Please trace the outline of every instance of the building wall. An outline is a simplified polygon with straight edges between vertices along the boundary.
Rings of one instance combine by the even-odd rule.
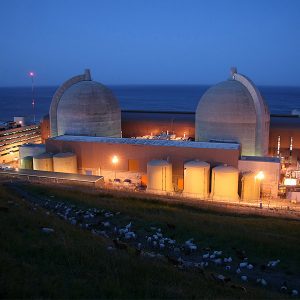
[[[136,145],[124,144],[112,144],[93,142],[71,142],[48,139],[46,142],[46,151],[54,153],[63,152],[72,152],[76,154],[78,159],[78,166],[79,170],[83,171],[87,169],[96,170],[96,175],[99,169],[108,170],[114,169],[112,162],[112,158],[115,154],[119,159],[116,170],[121,171],[129,171],[129,160],[133,160],[137,161],[138,173],[147,173],[147,162],[154,159],[168,159],[172,163],[173,171],[173,182],[177,182],[178,178],[183,178],[183,166],[186,161],[197,159],[208,162],[213,166],[221,164],[226,164],[237,167],[240,153],[239,150],[209,149],[188,148],[169,146]]]
[[[195,115],[193,112],[187,113],[164,112],[160,113],[156,112],[144,112],[126,111],[122,111],[122,137],[132,137],[148,135],[156,135],[166,131],[173,132],[178,136],[184,137],[184,133],[188,137],[195,138]]]

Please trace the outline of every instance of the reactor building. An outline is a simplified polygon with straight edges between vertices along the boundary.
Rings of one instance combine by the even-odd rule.
[[[236,69],[232,67],[230,79],[210,87],[200,100],[195,115],[194,123],[191,124],[189,115],[180,114],[181,122],[172,122],[172,127],[183,133],[180,138],[168,133],[156,136],[149,132],[155,126],[166,124],[163,113],[157,112],[158,119],[149,120],[149,115],[144,113],[140,119],[135,119],[134,112],[127,114],[121,111],[118,100],[107,87],[91,79],[89,70],[66,81],[54,94],[50,108],[49,117],[50,138],[46,139],[46,152],[52,155],[33,154],[33,166],[38,166],[38,170],[43,170],[43,166],[58,172],[103,176],[106,182],[120,181],[138,183],[147,187],[148,193],[173,194],[202,199],[209,198],[222,201],[257,200],[261,188],[267,196],[277,198],[280,166],[278,157],[268,157],[270,114],[267,106],[253,82],[245,76],[238,73]],[[195,140],[186,137],[187,130],[194,132]],[[264,171],[264,181],[257,178],[256,173]],[[131,126],[125,117],[129,115],[132,120]],[[136,137],[136,132],[146,137]]]
[[[237,73],[236,68],[231,68],[231,79],[217,84],[207,90],[200,100],[196,112],[195,141],[210,141],[235,142],[240,144],[241,148],[241,155],[254,156],[266,156],[268,152],[269,136],[270,116],[268,108],[259,91],[251,80],[245,76]]]

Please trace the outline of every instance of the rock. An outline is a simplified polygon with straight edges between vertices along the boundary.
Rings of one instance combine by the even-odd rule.
[[[293,297],[294,296],[298,296],[298,291],[299,290],[293,289],[291,293]]]
[[[205,253],[207,254],[202,255],[203,259],[208,259],[210,255],[208,254],[210,253]]]
[[[247,262],[243,262],[239,264],[239,267],[242,268],[246,267],[248,264]]]
[[[42,227],[42,231],[45,233],[53,233],[54,231],[54,229],[52,228],[48,228],[44,227],[43,229]]]
[[[109,227],[110,226],[110,222],[102,222],[102,225],[105,227]]]
[[[226,271],[227,270],[231,270],[231,266],[230,265],[226,265],[228,266],[225,266]]]
[[[246,275],[242,275],[244,276],[241,276],[241,280],[243,281],[247,281],[248,279]]]
[[[238,274],[242,273],[241,272],[240,268],[237,268],[236,273]]]
[[[247,267],[250,271],[251,270],[253,269],[253,265],[252,264],[248,264]]]

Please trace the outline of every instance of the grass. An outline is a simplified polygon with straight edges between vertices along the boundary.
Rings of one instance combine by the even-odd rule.
[[[217,284],[195,272],[181,271],[163,262],[138,257],[124,251],[107,251],[108,241],[67,223],[39,209],[35,210],[6,187],[1,184],[0,189],[0,298],[62,298],[155,299],[170,298],[174,299],[225,298],[282,298],[281,294],[250,286],[247,293]],[[234,215],[217,213],[213,211],[204,211],[180,205],[163,204],[154,200],[145,200],[125,197],[121,198],[108,195],[95,195],[37,185],[22,186],[37,196],[52,195],[65,201],[85,207],[98,207],[121,212],[126,220],[133,220],[134,224],[145,226],[156,225],[162,228],[164,232],[168,232],[166,224],[171,223],[176,226],[175,232],[170,232],[178,240],[184,240],[192,236],[202,247],[211,246],[230,252],[233,246],[247,250],[249,258],[255,257],[263,261],[280,257],[284,269],[291,273],[299,273],[300,249],[300,227],[297,221],[245,216],[239,217]],[[47,235],[41,232],[40,227],[53,227],[56,233]]]

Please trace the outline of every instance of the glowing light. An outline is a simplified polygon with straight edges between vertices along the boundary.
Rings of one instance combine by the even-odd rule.
[[[264,173],[261,171],[254,177],[259,180],[263,180],[265,177]]]
[[[119,160],[117,156],[113,156],[112,161],[112,162],[115,166],[117,164]]]
[[[285,178],[284,181],[284,185],[289,186],[293,186],[297,185],[297,179],[293,178]]]
[[[30,77],[34,77],[35,73],[32,71],[30,71],[29,74]]]

